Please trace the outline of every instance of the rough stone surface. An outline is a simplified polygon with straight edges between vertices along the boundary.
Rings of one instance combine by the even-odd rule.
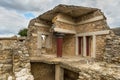
[[[12,43],[10,41],[11,45],[8,45],[7,48],[5,48],[1,50],[0,51],[0,80],[34,80],[34,79],[30,72],[31,68],[30,70],[30,61],[28,52],[27,48],[26,48],[24,43],[26,42],[18,42],[16,41]]]
[[[0,50],[0,80],[5,80],[10,76],[12,75],[12,60],[13,62],[12,57],[12,50],[10,49],[3,49],[5,50]]]
[[[103,56],[105,61],[107,61],[109,63],[120,64],[120,36],[117,36],[112,33],[110,34],[112,35],[108,35],[107,38],[106,42],[105,55]]]
[[[31,71],[33,75],[35,80],[55,80],[55,65],[53,64],[47,64],[39,62],[35,62],[31,63]]]
[[[34,80],[33,75],[32,77],[30,70],[31,72],[30,61],[28,51],[24,43],[26,42],[19,42],[15,44],[14,44],[13,48],[14,46],[13,50],[14,48],[13,53],[13,69],[15,76],[16,80]]]

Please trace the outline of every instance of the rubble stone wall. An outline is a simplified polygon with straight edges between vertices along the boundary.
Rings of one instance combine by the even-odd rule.
[[[31,71],[30,66],[30,61],[28,51],[24,43],[22,42],[13,42],[11,46],[9,46],[6,48],[2,50],[0,50],[0,80],[32,80],[34,79],[30,72]]]
[[[10,45],[11,47],[13,43],[18,41],[16,40],[4,39],[0,39],[0,49],[4,49],[3,50],[6,48],[10,48]]]
[[[30,57],[31,56],[38,56],[42,53],[38,52],[41,50],[39,49],[38,48],[38,32],[43,32],[44,33],[49,32],[49,27],[43,26],[39,26],[34,24],[39,22],[40,23],[43,21],[40,22],[37,18],[32,20],[31,20],[29,24],[28,30],[28,34],[27,41],[26,43],[29,50]],[[52,50],[50,52],[50,49],[47,49],[48,54],[50,53],[48,52],[53,53],[51,52]]]
[[[12,57],[12,50],[10,49],[3,49],[5,50],[0,50],[0,80],[7,80],[11,75],[12,77],[13,72],[12,71],[12,65],[13,67],[12,62],[13,62]]]
[[[28,50],[25,45],[25,42],[18,42],[16,43],[15,43],[12,50],[13,50],[13,68],[14,76],[16,80],[34,80],[34,79],[31,73],[31,68],[29,56]]]
[[[103,36],[96,36],[96,56],[97,60],[103,60],[103,56],[105,52],[106,40],[106,35],[101,35]]]
[[[105,52],[104,56],[103,56],[105,61],[109,63],[120,64],[120,36],[117,36],[113,34],[109,35],[108,34],[106,41],[106,45]]]

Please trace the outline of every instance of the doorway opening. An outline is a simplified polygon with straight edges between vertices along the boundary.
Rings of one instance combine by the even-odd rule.
[[[91,56],[92,50],[92,36],[86,36],[86,56]]]
[[[78,37],[78,49],[79,47],[78,51],[79,55],[83,55],[83,37]]]

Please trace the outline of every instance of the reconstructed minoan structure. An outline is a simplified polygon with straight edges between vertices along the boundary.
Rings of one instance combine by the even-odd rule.
[[[5,67],[7,60],[3,63],[0,62],[0,79],[3,80],[7,79],[10,80],[14,79],[19,80],[120,80],[120,37],[114,34],[114,33],[109,27],[106,22],[106,18],[100,9],[95,8],[91,8],[79,6],[65,5],[59,5],[54,8],[31,20],[28,26],[28,34],[27,38],[23,41],[18,41],[14,43],[10,49],[6,51],[5,49],[1,50],[2,58],[0,61],[6,58],[11,60],[10,63],[7,63],[7,71]],[[10,55],[4,58],[3,53],[6,53]]]
[[[30,21],[30,23],[28,29],[28,46],[30,51],[29,51],[31,56],[38,56],[42,54],[47,54],[56,55],[57,57],[68,56],[78,56],[87,57],[100,58],[103,54],[105,50],[105,46],[106,42],[105,43],[106,37],[106,36],[110,34],[110,30],[108,26],[107,27],[106,19],[104,15],[100,10],[95,8],[91,8],[76,6],[70,6],[60,5],[54,8],[54,9],[47,12]]]

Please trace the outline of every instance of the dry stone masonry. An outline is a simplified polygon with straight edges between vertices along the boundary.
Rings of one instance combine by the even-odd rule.
[[[112,33],[112,34],[107,36],[106,45],[106,47],[104,57],[105,61],[107,61],[109,63],[119,64],[120,66],[120,36],[117,36]]]
[[[0,50],[0,80],[34,80],[34,79],[30,72],[31,68],[30,70],[30,61],[28,51],[24,44],[24,42],[16,42],[12,44],[8,50],[8,48],[3,50]]]
[[[14,48],[13,53],[13,70],[16,80],[34,80],[33,75],[32,77],[30,70],[31,72],[31,69],[29,55],[28,51],[25,45],[25,42],[17,42],[19,43],[15,43],[13,50]]]
[[[5,80],[10,77],[12,76],[12,61],[13,63],[12,56],[12,50],[10,49],[6,49],[4,50],[0,50],[0,80]]]

